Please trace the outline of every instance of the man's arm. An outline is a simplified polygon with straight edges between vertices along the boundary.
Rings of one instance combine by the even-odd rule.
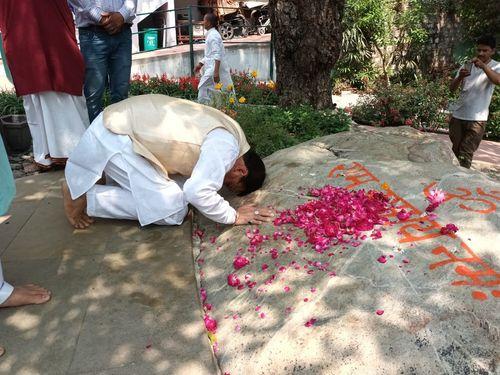
[[[488,78],[493,84],[498,85],[500,84],[500,73],[495,71],[490,67],[486,64],[477,58],[475,58],[471,61],[476,65],[476,67],[480,68],[484,71]]]
[[[203,215],[212,220],[220,223],[241,225],[250,223],[256,225],[271,221],[273,214],[270,209],[248,205],[244,205],[235,210],[218,192],[221,188],[226,174],[233,166],[239,154],[239,147],[236,140],[228,131],[221,129],[214,129],[206,138],[201,148],[200,156],[191,176],[184,185],[183,189],[186,201],[190,203],[200,211]]]
[[[464,78],[465,78],[470,75],[470,72],[462,66],[459,71],[455,78],[453,80],[450,85],[450,91],[453,92],[457,90],[457,89],[461,84]]]
[[[223,42],[220,36],[216,35],[219,37],[215,38],[214,37],[212,48],[213,57],[215,61],[214,74],[214,82],[218,83],[220,80],[220,68],[222,56],[223,48]]]
[[[233,165],[238,156],[239,148],[235,138],[228,132],[221,129],[216,129],[207,136],[201,148],[200,156],[191,176],[186,182],[183,189],[186,200],[199,210],[206,217],[214,221],[225,224],[233,224],[236,220],[236,211],[218,192],[222,187],[225,175]]]
[[[122,6],[119,11],[119,12],[122,16],[125,22],[130,22],[132,17],[134,17],[136,13],[137,5],[137,0],[125,0]]]
[[[68,0],[68,2],[72,8],[77,13],[87,16],[91,19],[97,24],[99,24],[101,20],[103,11],[101,8],[96,5],[95,1],[91,0]]]

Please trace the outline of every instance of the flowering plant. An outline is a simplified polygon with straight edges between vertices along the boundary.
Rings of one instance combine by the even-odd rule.
[[[363,101],[352,109],[354,120],[360,123],[378,126],[411,126],[419,128],[437,128],[446,125],[446,115],[444,111],[447,108],[449,92],[447,85],[440,82],[428,82],[423,80],[411,85],[394,84],[392,85],[380,84],[376,86],[371,94],[365,97]]]

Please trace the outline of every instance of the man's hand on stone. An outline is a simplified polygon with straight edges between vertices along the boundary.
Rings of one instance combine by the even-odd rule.
[[[245,205],[240,207],[237,211],[237,217],[235,225],[245,225],[249,224],[258,225],[269,222],[274,218],[274,212],[266,208],[260,207],[253,205]]]
[[[103,26],[107,33],[111,35],[115,34],[121,31],[122,28],[124,24],[124,19],[120,12],[107,12],[101,14],[102,18],[101,19],[101,26]]]

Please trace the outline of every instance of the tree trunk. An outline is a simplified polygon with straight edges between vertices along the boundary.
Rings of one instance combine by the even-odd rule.
[[[331,95],[332,91],[331,72],[333,67],[340,55],[342,44],[342,34],[341,23],[344,7],[344,0],[269,0],[271,22],[274,41],[277,71],[277,85],[281,106],[287,106],[301,104],[310,104],[317,108],[326,108],[332,106]]]

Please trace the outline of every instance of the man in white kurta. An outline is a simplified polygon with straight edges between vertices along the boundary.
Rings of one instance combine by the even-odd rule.
[[[215,84],[219,82],[222,86],[221,90],[225,90],[230,92],[234,92],[230,69],[226,60],[224,47],[222,38],[216,28],[217,18],[213,13],[205,14],[204,21],[204,26],[207,30],[205,42],[204,58],[200,62],[195,68],[195,73],[199,73],[203,68],[203,72],[198,87],[198,102],[204,104],[209,104],[213,99],[214,93],[216,93]]]
[[[185,100],[159,95],[142,95],[108,106],[93,122],[68,160],[65,172],[67,185],[63,190],[65,197],[65,208],[68,219],[76,228],[85,228],[92,223],[92,217],[138,220],[141,225],[178,225],[183,222],[190,204],[211,220],[224,224],[259,224],[270,220],[272,214],[269,210],[248,205],[235,209],[218,192],[224,185],[238,194],[247,194],[261,187],[265,177],[265,167],[261,160],[250,148],[241,128],[234,120],[213,108]],[[108,181],[106,185],[96,184],[104,172]]]

